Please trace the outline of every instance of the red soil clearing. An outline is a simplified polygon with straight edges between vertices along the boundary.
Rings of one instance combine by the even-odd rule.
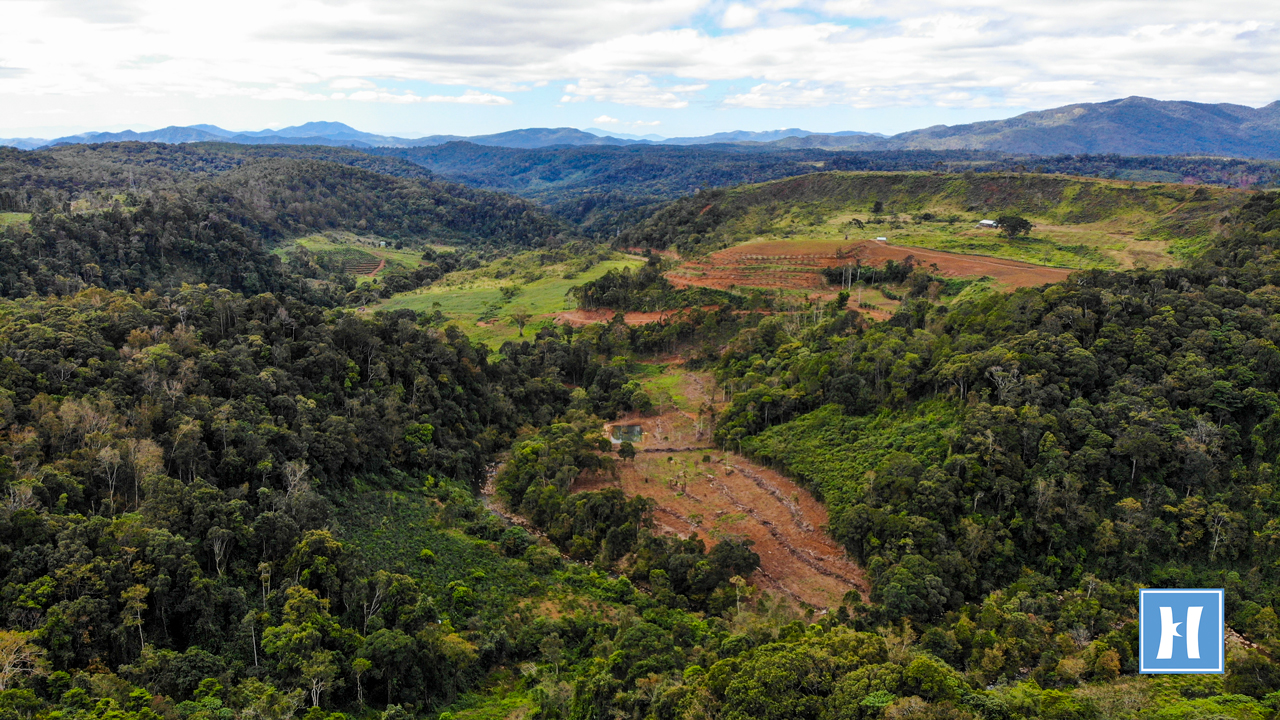
[[[735,286],[823,291],[832,289],[820,273],[823,268],[840,266],[860,260],[863,266],[882,266],[888,259],[900,263],[910,255],[926,266],[937,265],[939,274],[952,277],[990,277],[1006,288],[1036,286],[1065,280],[1073,270],[1033,265],[1017,261],[983,256],[958,254],[921,248],[898,246],[872,240],[824,246],[818,243],[782,240],[750,243],[715,252],[705,259],[686,263],[666,276],[677,287],[699,286],[723,290]],[[797,253],[802,248],[818,252]]]
[[[600,323],[609,323],[614,317],[617,311],[606,308],[599,308],[592,310],[575,310],[560,312],[555,315],[555,322],[563,324],[568,324],[577,327]],[[688,308],[653,312],[630,312],[624,313],[625,322],[629,325],[641,325],[673,319],[688,310]],[[701,308],[708,311],[715,310],[718,306],[709,305]]]
[[[639,454],[633,461],[619,461],[619,478],[583,477],[572,487],[575,492],[617,486],[629,495],[649,496],[658,504],[653,516],[658,529],[685,537],[699,535],[710,547],[721,537],[740,537],[752,540],[762,565],[750,579],[756,586],[804,605],[822,609],[837,607],[850,589],[857,589],[865,600],[870,588],[862,568],[848,558],[844,550],[826,534],[827,513],[824,506],[788,478],[739,456],[710,447],[708,423],[699,424],[693,413],[672,408],[656,416],[624,418],[610,424],[640,425],[645,435],[635,446]],[[707,398],[708,377],[669,366],[667,371],[684,375],[678,391],[687,398],[686,407],[699,407]]]
[[[581,309],[556,313],[556,323],[567,324],[577,327],[581,327],[593,324],[611,322],[617,311],[608,309],[582,310]],[[625,322],[629,325],[639,325],[662,321],[676,315],[679,311],[665,311],[663,312],[629,312],[624,314]]]

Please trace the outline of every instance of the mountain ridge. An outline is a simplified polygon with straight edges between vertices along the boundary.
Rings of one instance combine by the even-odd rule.
[[[686,145],[733,144],[765,149],[892,150],[989,150],[1036,155],[1087,154],[1154,155],[1199,155],[1280,159],[1280,100],[1259,108],[1227,103],[1211,104],[1182,101],[1165,101],[1133,96],[1099,103],[1080,103],[1025,113],[1010,118],[950,126],[937,125],[887,136],[859,131],[818,133],[796,128],[762,131],[733,130],[701,136],[659,138],[655,136],[611,135],[597,128],[526,128],[475,136],[437,134],[412,139],[363,132],[341,122],[318,121],[285,128],[235,132],[212,125],[172,126],[148,132],[85,133],[46,140],[31,138],[0,139],[0,144],[27,150],[54,145],[131,141],[171,143],[226,142],[245,144],[306,144],[368,148],[379,147],[402,148],[429,147],[459,141],[488,146],[529,149],[561,146]]]
[[[984,150],[1036,154],[1208,155],[1267,158],[1280,157],[1280,101],[1258,108],[1232,104],[1208,104],[1183,101],[1162,101],[1136,96],[1099,103],[1081,103],[1021,114],[1012,118],[951,126],[939,125],[901,133],[887,138],[845,137],[814,135],[777,141],[779,147],[874,150]]]

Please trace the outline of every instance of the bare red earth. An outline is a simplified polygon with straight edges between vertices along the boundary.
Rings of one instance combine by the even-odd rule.
[[[825,252],[795,254],[796,243],[780,239],[772,242],[754,242],[718,251],[700,260],[687,262],[667,275],[670,282],[678,287],[698,286],[724,290],[739,286],[830,292],[830,287],[820,272],[823,268],[840,266],[858,260],[865,266],[882,266],[888,259],[900,263],[910,256],[927,265],[937,265],[939,275],[953,277],[990,277],[1006,288],[1037,286],[1064,280],[1072,270],[1041,266],[993,257],[959,254],[921,248],[899,246],[871,240],[842,244]]]

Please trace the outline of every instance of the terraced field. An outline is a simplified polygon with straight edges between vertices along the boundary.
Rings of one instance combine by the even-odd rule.
[[[934,273],[945,277],[966,278],[988,277],[999,287],[1008,289],[1052,283],[1066,278],[1072,269],[1039,265],[1002,258],[952,253],[873,240],[845,241],[826,238],[800,238],[787,240],[765,239],[745,243],[685,262],[666,277],[678,287],[698,286],[724,290],[739,288],[756,288],[804,292],[824,296],[834,296],[838,290],[826,281],[821,271],[826,268],[860,264],[865,269],[858,273],[865,280],[875,283],[875,268],[882,268],[888,259],[900,263],[911,257],[928,267],[936,266]]]
[[[596,479],[573,486],[576,492],[610,485],[620,487],[628,494],[646,496],[658,502],[654,517],[661,530],[683,536],[699,535],[710,543],[725,536],[744,537],[753,541],[753,548],[761,557],[761,567],[751,578],[757,588],[819,610],[837,606],[850,590],[855,590],[865,599],[870,588],[863,569],[847,557],[845,551],[826,534],[827,511],[810,493],[785,477],[733,453],[714,448],[710,443],[711,419],[716,407],[711,376],[673,364],[655,368],[642,383],[661,411],[656,415],[623,417],[610,425],[639,426],[642,433],[635,460],[620,462],[619,480]]]

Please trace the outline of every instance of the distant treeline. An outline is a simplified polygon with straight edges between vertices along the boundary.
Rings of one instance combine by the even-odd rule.
[[[512,193],[537,202],[590,235],[605,238],[648,216],[663,202],[705,189],[763,182],[823,171],[1029,172],[1169,183],[1191,182],[1237,187],[1274,187],[1280,180],[1280,162],[1206,157],[1090,155],[1032,156],[983,151],[890,151],[864,152],[729,145],[677,146],[592,146],[527,149],[493,147],[457,142],[431,147],[357,149],[298,145],[239,145],[227,143],[165,144],[129,142],[94,145],[67,145],[33,151],[0,148],[0,212],[51,211],[93,192],[155,191],[228,173],[245,164],[266,159],[323,160],[401,178],[428,179],[434,175],[475,188]]]
[[[691,194],[701,189],[722,188],[832,170],[848,171],[1029,172],[1156,182],[1193,182],[1238,187],[1271,187],[1280,182],[1280,162],[1228,158],[1100,155],[1062,155],[1049,157],[969,150],[852,152],[815,149],[779,149],[732,145],[676,146],[595,146],[528,149],[489,147],[458,141],[439,146],[405,149],[380,147],[367,152],[406,159],[444,177],[473,186],[512,193],[538,201],[591,234],[607,237],[651,213],[655,203]]]

